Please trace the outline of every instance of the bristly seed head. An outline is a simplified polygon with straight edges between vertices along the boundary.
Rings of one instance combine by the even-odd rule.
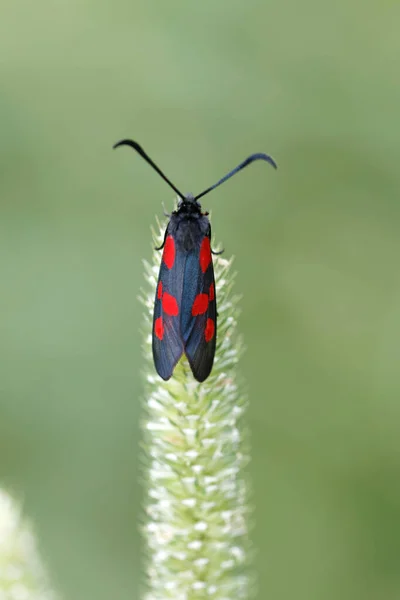
[[[248,461],[248,449],[242,423],[247,401],[237,383],[236,366],[242,352],[242,345],[235,335],[238,312],[237,299],[231,295],[232,284],[231,261],[218,257],[214,257],[214,263],[218,309],[218,332],[216,356],[212,373],[202,384],[195,381],[185,358],[178,363],[170,380],[164,381],[155,374],[152,357],[150,336],[153,304],[156,291],[156,278],[160,261],[160,253],[153,253],[153,265],[145,265],[149,291],[141,298],[145,308],[144,350],[147,362],[145,411],[146,419],[143,424],[144,447],[148,457],[146,523],[143,530],[148,549],[146,600],[193,600],[199,598],[247,600],[251,594],[249,578],[243,574],[243,566],[247,565],[249,545],[247,519],[249,510],[247,484],[243,470]],[[154,243],[158,247],[163,234],[161,228]]]

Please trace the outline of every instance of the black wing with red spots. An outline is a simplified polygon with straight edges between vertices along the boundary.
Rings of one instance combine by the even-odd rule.
[[[200,382],[204,381],[209,375],[212,369],[215,353],[217,328],[216,321],[216,304],[214,275],[209,236],[204,236],[197,250],[190,253],[187,257],[185,264],[184,280],[181,313],[181,329],[185,352],[194,376]]]
[[[176,250],[175,240],[171,235],[167,235],[165,242],[156,293],[154,310],[152,344],[154,362],[157,372],[165,381],[171,377],[174,368],[184,351],[184,347],[180,330],[180,308],[182,293],[183,279],[181,275],[184,261],[184,257]]]

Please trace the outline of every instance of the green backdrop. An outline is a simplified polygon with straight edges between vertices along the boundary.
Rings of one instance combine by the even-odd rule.
[[[104,0],[30,1],[1,0],[0,37],[0,245],[1,267],[0,322],[0,483],[23,499],[25,512],[35,521],[41,548],[55,585],[65,600],[137,599],[142,567],[138,526],[141,502],[139,441],[142,310],[136,298],[142,285],[142,260],[151,258],[150,228],[164,203],[171,208],[174,195],[143,161],[128,149],[112,152],[111,145],[123,137],[136,138],[183,191],[200,192],[251,152],[268,151],[279,164],[278,172],[257,163],[204,199],[217,239],[236,260],[238,293],[243,294],[240,328],[248,348],[240,369],[249,386],[253,458],[250,469],[254,487],[256,566],[259,576],[259,599],[393,600],[400,595],[400,417],[399,338],[400,334],[399,229],[400,8],[398,2],[210,0],[200,2]]]

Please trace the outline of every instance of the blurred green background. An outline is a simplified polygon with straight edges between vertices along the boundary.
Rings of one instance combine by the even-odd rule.
[[[181,190],[200,192],[251,152],[269,152],[280,165],[277,173],[264,164],[255,164],[206,198],[203,205],[213,212],[213,230],[229,256],[235,254],[238,273],[236,291],[243,294],[241,328],[248,350],[240,368],[249,385],[253,457],[250,471],[254,483],[256,566],[259,576],[259,599],[397,599],[400,595],[400,415],[399,338],[400,334],[399,211],[400,5],[392,1],[243,1],[164,2],[116,0],[0,1],[0,181],[1,205],[0,386],[0,484],[23,498],[26,513],[33,518],[54,584],[65,600],[137,599],[142,568],[140,539],[137,530],[141,504],[139,438],[142,310],[136,298],[142,285],[142,260],[151,258],[150,228],[164,201],[171,208],[174,194],[130,149],[112,152],[111,145],[123,137],[138,139]]]

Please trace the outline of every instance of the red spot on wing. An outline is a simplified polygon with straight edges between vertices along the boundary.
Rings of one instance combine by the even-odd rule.
[[[213,319],[209,318],[208,317],[204,334],[206,342],[207,342],[211,341],[214,336],[215,332],[215,324]]]
[[[210,286],[209,291],[209,298],[210,302],[214,300],[215,298],[215,289],[214,284],[213,282]]]
[[[175,260],[175,243],[173,238],[170,234],[166,239],[164,247],[163,256],[163,260],[169,270],[172,268]]]
[[[156,336],[159,340],[162,340],[164,335],[164,327],[162,317],[158,317],[155,322],[154,327],[154,332]]]
[[[206,312],[208,307],[209,301],[208,295],[203,293],[199,293],[195,298],[192,308],[192,316],[203,314]]]
[[[200,251],[199,262],[200,260],[200,266],[203,273],[205,273],[208,267],[211,262],[211,252],[210,241],[208,237],[204,237],[201,244]]]
[[[158,284],[157,291],[157,299],[161,299],[163,291],[163,286],[161,280]]]
[[[175,297],[165,292],[162,297],[162,308],[164,312],[168,315],[173,316],[177,316],[179,313],[179,309],[177,301]]]

